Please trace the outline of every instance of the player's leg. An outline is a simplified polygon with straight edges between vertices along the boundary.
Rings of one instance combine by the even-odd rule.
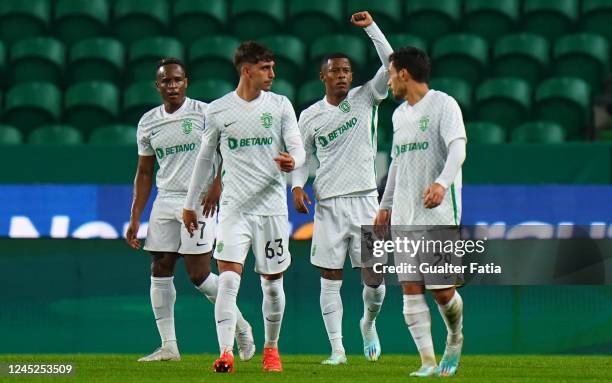
[[[448,376],[455,375],[459,364],[463,342],[463,302],[461,297],[454,287],[431,290],[438,305],[438,308],[446,325],[447,333],[446,348],[439,367],[439,374],[443,376]]]
[[[233,346],[237,320],[237,296],[241,281],[243,266],[251,241],[249,224],[243,214],[221,214],[219,218],[219,227],[216,247],[214,254],[219,270],[217,298],[215,302],[215,315],[217,334],[220,350],[220,356],[213,365],[213,369],[218,372],[230,372],[234,369]]]
[[[342,340],[342,331],[343,305],[340,292],[343,278],[343,269],[327,269],[319,267],[321,278],[320,303],[321,311],[323,319],[332,351],[330,357],[321,362],[322,364],[331,365],[346,364],[347,360]]]
[[[176,339],[174,319],[174,306],[176,298],[176,291],[173,282],[174,269],[178,255],[177,253],[151,252],[152,257],[151,270],[152,274],[151,278],[150,295],[151,303],[158,330],[161,340],[161,347],[151,354],[138,360],[142,362],[172,360],[180,360],[180,356]]]
[[[351,224],[349,254],[353,268],[361,268],[362,281],[364,285],[362,295],[364,306],[364,314],[360,321],[360,326],[364,347],[364,355],[368,361],[377,361],[381,353],[381,347],[375,322],[383,303],[386,291],[382,274],[373,272],[372,268],[374,261],[371,255],[366,256],[362,255],[362,240],[361,225],[372,225],[379,208],[377,198],[373,197],[361,197],[345,198],[344,202],[351,205],[346,207],[351,214]],[[384,261],[376,258],[376,262]]]
[[[191,238],[186,229],[182,223],[181,238],[181,245],[179,252],[184,255],[186,270],[190,279],[198,291],[200,291],[211,303],[215,304],[218,292],[218,276],[211,272],[210,264],[215,236],[216,221],[216,217],[205,218],[198,210],[199,231]],[[237,319],[235,336],[238,346],[240,359],[244,361],[250,360],[255,355],[255,346],[251,327],[241,314],[240,310],[236,311]],[[181,209],[177,209],[177,219],[181,219],[178,215],[182,210],[182,206]]]
[[[431,333],[431,318],[429,308],[425,299],[424,292],[424,286],[417,282],[402,282],[403,298],[403,312],[406,323],[418,350],[421,358],[421,368],[409,375],[413,376],[423,377],[436,375],[437,367]]]
[[[289,251],[288,234],[288,216],[251,216],[251,228],[253,236],[253,251],[255,258],[255,272],[261,275],[261,284],[263,296],[262,307],[262,313],[265,327],[264,354],[263,366],[264,371],[275,372],[282,372],[282,363],[279,355],[278,344],[285,307],[285,296],[283,284],[283,274],[291,264],[291,255]]]
[[[176,339],[174,320],[174,305],[176,298],[176,292],[173,282],[175,265],[178,258],[178,251],[180,244],[180,226],[174,218],[173,205],[171,201],[156,198],[151,212],[144,250],[150,252],[152,256],[150,296],[153,312],[162,342],[162,346],[152,354],[138,360],[143,361],[180,360]]]
[[[349,213],[343,209],[343,198],[332,198],[319,201],[316,205],[310,262],[319,269],[321,277],[320,282],[320,304],[322,316],[332,351],[330,357],[324,360],[322,364],[332,365],[343,364],[347,362],[342,340],[342,329],[343,307],[340,291],[342,284],[343,275],[342,271],[348,248],[348,241],[345,237],[349,229]]]

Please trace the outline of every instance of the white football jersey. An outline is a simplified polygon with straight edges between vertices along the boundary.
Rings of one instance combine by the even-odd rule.
[[[151,156],[155,155],[159,166],[156,176],[156,182],[159,197],[185,197],[189,186],[192,172],[200,147],[202,134],[204,130],[205,113],[208,106],[206,103],[188,98],[186,98],[182,106],[173,113],[169,114],[165,110],[163,104],[143,114],[138,124],[137,135],[138,155],[143,156]]]
[[[224,212],[237,212],[268,216],[279,215],[287,215],[286,178],[273,159],[286,150],[285,143],[287,138],[293,136],[299,140],[299,131],[293,107],[286,97],[270,92],[262,91],[257,99],[249,102],[242,99],[233,91],[210,104],[206,116],[206,131],[203,139],[206,146],[219,145],[223,161],[222,178],[223,190],[219,209]]]
[[[459,225],[461,218],[461,200],[462,174],[460,169],[441,203],[437,208],[429,209],[424,208],[424,192],[440,175],[446,162],[448,145],[455,139],[463,138],[467,140],[461,111],[456,101],[445,93],[430,89],[421,100],[411,107],[406,101],[393,111],[393,136],[392,157],[397,167],[393,199],[391,223],[395,225]]]
[[[372,85],[372,80],[362,86],[351,89],[345,99],[337,106],[331,105],[325,97],[302,112],[299,121],[300,129],[308,158],[316,161],[317,168],[313,185],[315,194],[317,200],[363,192],[363,195],[377,195],[375,160],[377,151],[377,107],[386,94],[379,94]]]

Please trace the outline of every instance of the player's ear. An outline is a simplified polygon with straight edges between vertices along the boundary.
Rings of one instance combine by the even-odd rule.
[[[399,73],[400,78],[404,81],[407,81],[411,79],[411,75],[410,74],[407,70],[408,69],[402,68]]]
[[[186,76],[184,80],[185,86],[185,88],[187,88],[189,84],[189,81],[187,77]]]

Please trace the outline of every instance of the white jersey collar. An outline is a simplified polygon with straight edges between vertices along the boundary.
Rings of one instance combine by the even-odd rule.
[[[165,108],[163,104],[160,106],[162,115],[162,117],[166,118],[169,117],[179,115],[187,108],[187,105],[190,100],[187,96],[182,105],[177,110],[172,113],[165,112]]]

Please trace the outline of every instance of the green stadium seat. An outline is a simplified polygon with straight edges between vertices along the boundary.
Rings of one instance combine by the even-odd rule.
[[[54,84],[41,82],[28,82],[15,85],[9,90],[5,97],[5,104],[3,116],[3,121],[18,128],[24,132],[30,131],[36,127],[41,125],[54,123],[58,120],[61,114],[61,104],[62,96],[60,91]]]
[[[539,120],[555,122],[559,124],[565,129],[567,138],[572,139],[584,138],[584,125],[590,121],[591,111],[590,112],[591,90],[588,84],[583,80],[576,78],[551,78],[540,83],[535,94],[535,117]]]
[[[40,36],[45,34],[51,18],[51,1],[45,0],[0,0],[0,34],[1,38],[7,45],[18,40],[35,36]]]
[[[546,39],[539,35],[531,33],[518,33],[504,36],[498,40],[493,48],[493,73],[499,77],[515,77],[520,78],[530,83],[537,83],[544,74],[548,66],[549,58],[549,45]]]
[[[488,61],[488,46],[486,41],[482,38],[473,34],[452,34],[443,37],[436,41],[432,50],[432,73],[434,77],[457,77],[465,80],[472,84],[478,83],[486,69]]]
[[[554,56],[554,73],[560,77],[573,77],[580,78],[586,81],[595,92],[599,91],[603,82],[609,73],[609,45],[606,39],[598,35],[583,33],[564,36],[557,41],[554,47],[553,58]]]
[[[114,16],[111,25],[112,33],[121,41],[127,45],[137,40],[151,36],[163,35],[167,26],[168,20],[170,14],[168,4],[166,0],[116,0],[114,7]]]
[[[63,44],[59,41],[53,38],[43,37],[34,37],[18,41],[11,47],[9,65],[10,65],[9,76],[9,80],[13,83],[32,81],[44,81],[58,84],[62,83],[63,77],[63,70],[65,62],[65,49]]]
[[[70,45],[78,41],[99,36],[105,33],[109,19],[110,10],[107,0],[90,0],[86,1],[80,0],[57,0],[53,25],[53,31],[65,44]]]
[[[4,74],[5,69],[6,55],[6,50],[3,42],[0,39],[0,87],[1,89],[5,81],[5,72]]]
[[[521,18],[523,31],[539,34],[543,36],[552,42],[562,35],[569,31],[578,16],[578,0],[525,0],[523,6],[523,13]]]
[[[540,121],[536,122],[529,122],[521,125],[512,130],[511,137],[511,141],[514,143],[535,143],[548,144],[561,143],[565,141],[565,131],[559,124],[546,121]]]
[[[393,33],[386,35],[388,41],[393,48],[393,49],[397,49],[408,46],[413,46],[427,52],[428,49],[427,44],[423,39],[415,35],[406,33]],[[368,73],[374,74],[382,66],[376,50],[373,44],[370,44],[368,55]]]
[[[186,45],[201,37],[217,34],[221,32],[227,20],[227,2],[224,0],[177,0],[174,6],[174,10],[172,22],[172,28],[174,36],[181,40]]]
[[[499,37],[512,31],[519,15],[519,0],[465,0],[465,8],[463,17],[461,21],[462,28],[467,32],[477,34],[483,37],[490,43],[494,41]]]
[[[503,127],[508,131],[522,122],[527,118],[531,108],[531,87],[526,81],[513,78],[495,78],[484,82],[475,90],[475,112],[478,120],[496,123]]]
[[[94,38],[81,41],[73,45],[69,54],[66,76],[70,83],[93,80],[107,81],[118,83],[124,67],[125,50],[123,45],[117,40],[109,38]]]
[[[168,37],[149,37],[134,42],[130,47],[128,54],[128,60],[126,68],[130,81],[150,80],[155,78],[156,65],[159,60],[165,57],[174,57],[182,60],[185,57],[183,45],[176,39]]]
[[[118,116],[119,110],[119,92],[115,85],[109,82],[91,81],[76,84],[68,88],[65,94],[64,121],[77,128],[85,134],[89,134],[96,127],[114,122]]]
[[[154,81],[140,81],[130,85],[125,91],[123,95],[122,122],[136,126],[143,114],[162,103],[160,96],[154,85]]]
[[[378,116],[379,130],[378,138],[379,148],[382,148],[391,144],[393,132],[392,121],[392,116],[396,108],[400,105],[403,100],[399,101],[394,98],[389,90],[388,97],[381,102],[378,106]]]
[[[204,101],[208,103],[221,97],[234,90],[234,85],[228,81],[215,79],[206,79],[204,80],[198,80],[189,84],[187,91],[188,96],[194,99]]]
[[[316,74],[317,79],[320,72],[321,59],[327,54],[340,51],[349,57],[353,68],[353,83],[359,83],[359,76],[363,76],[360,71],[365,68],[367,57],[367,49],[364,40],[352,35],[347,35],[338,34],[330,36],[326,36],[319,38],[312,43],[310,47],[310,64],[312,68],[304,68],[310,74]],[[314,78],[314,75],[309,75],[308,78]]]
[[[0,124],[0,145],[17,145],[23,143],[23,137],[20,131],[13,126],[5,125]]]
[[[470,121],[465,124],[467,138],[469,143],[486,144],[503,144],[506,140],[506,131],[499,125],[494,123],[482,121]]]
[[[200,80],[208,78],[221,79],[233,82],[237,80],[237,72],[233,64],[233,59],[235,51],[240,43],[236,38],[228,36],[209,36],[197,40],[189,47],[189,62],[188,66],[189,76],[192,80]]]
[[[276,35],[263,38],[260,41],[272,49],[275,56],[275,64],[274,69],[276,76],[294,82],[300,82],[302,75],[302,70],[305,62],[306,54],[305,56],[306,48],[302,42],[294,36],[286,35]]]
[[[28,144],[45,145],[60,145],[64,146],[71,145],[78,145],[83,143],[83,135],[74,127],[67,125],[48,125],[39,127],[34,130],[28,135]]]
[[[404,13],[405,25],[404,30],[421,37],[430,43],[447,34],[453,32],[460,18],[461,12],[461,2],[454,0],[404,0],[405,9]]]
[[[308,107],[314,103],[322,99],[325,95],[325,91],[323,83],[319,80],[312,80],[303,84],[299,89],[297,96],[296,111],[299,115],[300,112]]]
[[[384,33],[388,34],[396,30],[397,26],[401,21],[401,0],[372,1],[370,0],[348,0],[345,16],[345,20],[350,20],[351,15],[357,12],[367,10],[372,16],[376,23]],[[348,22],[345,30],[354,33],[365,33]]]
[[[472,111],[472,88],[470,84],[464,80],[457,78],[447,77],[431,78],[429,85],[430,88],[444,92],[453,97],[457,102],[460,105],[464,118],[470,116]]]
[[[272,87],[272,91],[275,93],[286,96],[293,104],[295,100],[295,89],[292,82],[285,80],[281,78],[276,78],[273,82]]]
[[[348,22],[347,20],[343,20],[343,7],[342,0],[310,0],[306,1],[288,1],[288,17],[287,26],[291,33],[295,35],[307,44],[320,37],[329,35],[335,33],[343,21]]]
[[[229,25],[234,35],[240,39],[245,40],[256,40],[262,37],[272,35],[279,32],[285,21],[285,4],[284,0],[233,0],[232,5]]]
[[[612,15],[612,2],[605,0],[582,0],[582,14],[580,18],[580,26],[582,31],[599,34],[606,38],[610,44],[612,41]]]
[[[136,135],[137,131],[136,127],[129,125],[113,124],[96,128],[92,133],[89,139],[89,144],[102,145],[136,145],[137,141]]]

